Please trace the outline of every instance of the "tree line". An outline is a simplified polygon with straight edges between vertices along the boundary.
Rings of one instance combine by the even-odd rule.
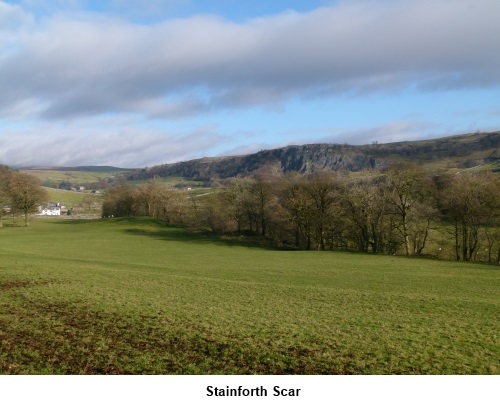
[[[110,189],[104,195],[103,216],[149,216],[173,224],[181,224],[218,233],[230,233],[259,235],[277,247],[310,250],[339,250],[386,254],[429,255],[461,261],[477,261],[500,262],[500,177],[490,172],[467,172],[430,176],[417,165],[399,164],[381,172],[349,173],[328,172],[305,175],[297,173],[273,174],[268,170],[248,177],[230,179],[211,189],[209,193],[199,196],[169,187],[156,178],[136,188],[123,183]]]
[[[35,211],[40,203],[46,202],[47,197],[47,193],[40,185],[38,180],[32,176],[12,170],[5,166],[0,165],[0,227],[3,227],[3,219],[7,209],[13,217],[24,216],[25,227],[29,225],[29,214]]]

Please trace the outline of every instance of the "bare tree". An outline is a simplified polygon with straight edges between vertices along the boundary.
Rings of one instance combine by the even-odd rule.
[[[500,181],[498,177],[488,172],[481,172],[477,173],[462,173],[455,175],[451,182],[442,192],[441,198],[442,208],[446,219],[452,222],[454,231],[455,243],[455,254],[456,260],[468,261],[473,260],[480,245],[481,237],[481,230],[495,224],[498,220],[500,205]]]
[[[29,175],[22,173],[15,172],[10,175],[8,186],[13,207],[23,213],[25,220],[25,226],[29,226],[29,214],[35,211],[37,205],[44,202],[47,198],[47,192],[39,185],[39,181],[35,178]]]
[[[333,206],[336,201],[336,197],[335,193],[338,185],[333,175],[324,173],[312,175],[307,177],[306,191],[311,198],[314,211],[313,218],[313,228],[318,250],[325,250],[326,246],[326,237],[328,232],[328,228],[331,224],[334,214]]]
[[[392,213],[396,221],[397,227],[404,241],[406,255],[422,252],[430,225],[430,221],[431,211],[422,210],[422,208],[430,205],[429,192],[430,182],[426,180],[424,173],[418,166],[411,164],[398,164],[390,168],[386,173],[389,190],[387,195],[389,207],[392,207]],[[423,215],[428,217],[424,220],[427,225],[422,227],[421,221]],[[412,232],[414,242],[412,247]]]
[[[4,207],[10,203],[10,195],[8,185],[11,173],[7,166],[0,165],[0,228],[3,227],[3,223]]]
[[[491,225],[484,228],[484,232],[487,244],[487,258],[488,264],[492,262],[494,257],[495,261],[500,263],[500,227],[499,225],[500,221],[497,215],[497,217]]]
[[[251,186],[250,191],[256,205],[257,227],[259,228],[260,234],[264,236],[267,234],[269,222],[271,215],[271,211],[270,209],[271,205],[273,184],[277,183],[272,178],[263,174],[254,175],[254,182]]]
[[[285,176],[283,185],[280,192],[279,200],[285,216],[285,221],[290,227],[293,234],[295,247],[304,247],[308,250],[311,250],[312,238],[312,217],[314,212],[313,201],[306,189],[306,181],[304,176],[294,173],[290,173]]]
[[[137,191],[137,199],[139,203],[146,205],[147,209],[147,215],[154,218],[158,218],[161,214],[162,200],[165,195],[166,189],[166,185],[158,177],[154,177],[144,185],[140,186]]]
[[[172,188],[173,189],[164,189],[158,198],[162,209],[161,217],[168,223],[184,224],[189,208],[190,210],[191,205],[188,198],[188,194],[184,191],[177,190]]]
[[[131,216],[135,214],[134,205],[133,188],[126,184],[120,184],[107,190],[104,196],[103,203],[103,216],[108,217],[110,216],[123,217]]]
[[[250,178],[235,178],[228,181],[223,193],[223,198],[226,200],[228,216],[236,224],[236,230],[239,232],[247,228],[253,231],[253,226],[255,222],[256,214],[256,207],[254,207],[252,203],[251,188],[255,181]]]
[[[197,217],[197,225],[210,230],[210,231],[223,233],[228,231],[231,227],[229,216],[227,214],[227,203],[222,193],[211,193],[211,194],[204,196],[196,211]]]
[[[386,210],[387,201],[383,193],[383,185],[363,182],[358,184],[345,184],[342,196],[342,201],[345,208],[345,212],[351,222],[354,226],[354,234],[357,235],[358,249],[362,251],[368,252],[370,247],[372,253],[378,253],[382,251],[382,242],[383,238],[382,223]]]
[[[96,196],[92,194],[85,194],[83,198],[82,199],[82,205],[86,207],[87,208],[89,213],[91,212],[92,208],[92,207],[98,200]]]

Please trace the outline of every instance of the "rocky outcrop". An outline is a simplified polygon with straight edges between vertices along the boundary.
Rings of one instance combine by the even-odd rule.
[[[356,146],[335,144],[314,144],[298,146],[290,146],[269,150],[263,150],[254,154],[215,158],[205,158],[183,162],[162,165],[137,171],[129,175],[131,180],[151,178],[155,176],[161,177],[176,176],[194,180],[202,180],[207,181],[214,178],[227,178],[248,175],[266,166],[272,166],[284,172],[296,171],[302,173],[311,173],[321,171],[344,171],[355,172],[370,169],[382,169],[394,161],[416,161],[420,163],[440,159],[457,157],[461,159],[471,155],[484,152],[497,157],[500,146],[500,131],[488,133],[470,134],[424,141],[393,143],[389,144]]]
[[[266,166],[276,167],[285,172],[296,171],[302,173],[310,173],[324,170],[335,171],[357,171],[384,167],[384,159],[376,159],[361,152],[357,147],[348,145],[314,144],[315,145],[291,146],[270,150],[264,150],[254,154],[217,158],[206,158],[157,166],[133,173],[131,179],[149,178],[154,177],[178,176],[195,180],[207,180],[218,177],[222,179],[250,174]]]

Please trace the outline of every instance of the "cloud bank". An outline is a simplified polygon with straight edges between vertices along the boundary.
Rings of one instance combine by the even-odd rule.
[[[111,165],[119,167],[136,168],[144,167],[156,164],[194,159],[199,157],[200,150],[208,150],[216,144],[223,143],[226,139],[217,132],[216,128],[210,126],[197,128],[192,131],[184,133],[176,133],[150,129],[143,129],[139,130],[121,125],[103,125],[104,129],[94,129],[77,125],[71,125],[65,128],[40,127],[35,130],[16,130],[6,131],[6,137],[9,141],[0,146],[0,154],[9,157],[9,164],[16,166],[36,166],[53,165],[57,166],[102,165]],[[117,129],[108,129],[113,126]]]
[[[500,85],[500,40],[497,17],[500,13],[500,3],[496,0],[453,0],[385,1],[351,0],[303,14],[293,12],[237,23],[214,16],[195,16],[190,18],[169,20],[153,25],[140,25],[106,16],[83,14],[59,14],[35,24],[32,17],[17,7],[0,2],[0,21],[10,21],[0,34],[0,114],[9,115],[21,112],[47,120],[99,115],[107,113],[131,113],[146,117],[171,119],[206,113],[215,109],[229,109],[273,104],[294,97],[316,97],[342,93],[357,94],[395,90],[414,85],[423,91],[456,88]]]
[[[280,107],[293,100],[299,103],[343,97],[363,99],[382,94],[396,99],[403,92],[426,94],[451,90],[499,88],[500,82],[500,1],[494,0],[344,0],[304,13],[294,11],[236,22],[213,15],[197,15],[142,24],[107,14],[79,10],[78,0],[61,11],[41,0],[13,5],[0,0],[0,162],[11,164],[44,164],[61,165],[96,164],[137,167],[213,155],[280,146],[286,143],[325,141],[358,143],[420,138],[424,132],[441,131],[425,117],[407,120],[400,116],[371,124],[355,123],[349,128],[306,134],[312,123],[304,124],[304,137],[275,137],[267,131],[265,122],[255,126],[250,125],[221,130],[213,116],[257,109],[280,111]],[[33,9],[49,7],[46,13],[32,13],[21,5],[34,3]],[[264,132],[270,136],[238,136],[246,131]],[[322,121],[319,126],[336,125]]]

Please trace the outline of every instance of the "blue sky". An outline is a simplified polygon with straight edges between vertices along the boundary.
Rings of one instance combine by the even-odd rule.
[[[112,0],[104,1],[66,0],[0,0],[0,163],[16,166],[39,165],[111,165],[125,167],[142,167],[203,157],[248,153],[286,145],[325,142],[359,144],[413,140],[500,129],[500,2],[496,0],[434,0],[242,1],[224,0]]]

